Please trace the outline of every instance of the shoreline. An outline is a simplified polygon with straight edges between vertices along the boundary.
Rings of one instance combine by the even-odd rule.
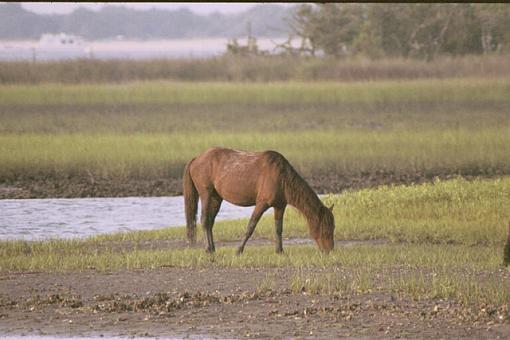
[[[72,178],[44,179],[25,179],[8,182],[0,182],[0,199],[33,199],[56,198],[143,197],[182,196],[182,178],[134,179],[130,178],[124,179],[91,179],[84,177],[70,177]],[[375,187],[383,185],[401,185],[418,184],[430,182],[437,178],[444,180],[460,177],[468,180],[476,178],[492,178],[507,175],[503,173],[491,175],[475,174],[458,174],[446,172],[399,174],[383,172],[353,175],[344,175],[331,172],[326,174],[318,173],[303,177],[317,194],[339,193],[350,188],[354,190]]]

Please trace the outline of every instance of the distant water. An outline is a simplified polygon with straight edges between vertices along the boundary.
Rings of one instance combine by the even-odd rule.
[[[228,38],[210,38],[208,39],[181,39],[169,40],[135,41],[114,40],[110,41],[95,41],[86,43],[86,46],[68,48],[51,46],[42,46],[36,41],[0,41],[0,60],[37,60],[35,61],[74,59],[79,58],[110,59],[147,59],[164,58],[168,59],[187,58],[206,58],[218,56],[224,53],[228,42]],[[281,38],[258,38],[257,42],[259,49],[272,51],[275,47],[275,42],[281,43],[287,39]],[[240,45],[246,45],[246,39],[238,39]]]
[[[29,240],[55,238],[83,237],[106,233],[156,229],[172,226],[185,226],[184,205],[183,196],[176,197],[143,197],[109,198],[46,199],[28,199],[0,200],[0,239],[22,239]],[[216,220],[236,219],[250,216],[254,207],[238,207],[224,201]],[[200,206],[199,204],[198,217],[200,216]]]

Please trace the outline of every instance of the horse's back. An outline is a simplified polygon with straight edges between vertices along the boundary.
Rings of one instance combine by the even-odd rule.
[[[248,152],[244,151],[215,147],[207,150],[196,158],[193,162],[192,176],[204,190],[209,190],[214,189],[223,198],[232,203],[240,205],[253,205],[262,197],[269,200],[275,199],[275,193],[281,191],[281,170],[288,162],[282,155],[275,151],[270,150],[261,152]]]

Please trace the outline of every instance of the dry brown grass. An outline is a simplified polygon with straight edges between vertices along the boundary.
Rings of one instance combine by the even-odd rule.
[[[396,58],[371,61],[366,59],[339,60],[327,59],[311,59],[275,56],[247,58],[227,56],[202,60],[195,59],[138,61],[132,60],[82,60],[51,62],[0,62],[0,84],[20,83],[42,83],[47,82],[70,83],[119,82],[138,80],[158,80],[162,79],[188,81],[278,81],[295,80],[316,81],[323,80],[346,81],[404,79],[435,78],[480,77],[508,77],[510,73],[510,58],[506,55],[486,56],[444,57],[428,62],[417,60]]]

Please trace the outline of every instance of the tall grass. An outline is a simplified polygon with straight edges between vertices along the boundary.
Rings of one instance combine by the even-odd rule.
[[[81,60],[58,62],[0,62],[0,83],[44,83],[48,82],[71,83],[121,82],[137,80],[155,80],[210,81],[277,81],[298,80],[311,81],[326,80],[345,81],[399,79],[471,77],[500,77],[510,75],[510,63],[507,55],[493,55],[489,56],[443,57],[430,62],[408,59],[388,59],[374,60],[358,59],[340,60],[316,58],[268,57],[251,58],[223,57],[201,60],[155,60],[141,61],[119,60]]]
[[[88,84],[0,85],[0,182],[46,183],[99,183],[95,180],[117,181],[112,190],[123,190],[125,184],[134,179],[152,181],[180,179],[184,163],[209,147],[220,146],[252,150],[274,149],[285,155],[305,177],[336,176],[340,178],[379,176],[399,176],[431,178],[436,175],[500,175],[510,173],[509,128],[510,80],[503,78],[475,78],[436,80],[337,82],[275,82],[267,83],[142,81],[119,84]]]
[[[223,83],[143,82],[122,84],[68,85],[57,84],[0,86],[0,133],[172,133],[179,131],[253,132],[337,129],[369,130],[408,129],[480,128],[509,125],[510,98],[506,95],[509,91],[510,84],[508,80],[473,79],[449,80],[390,81],[345,83],[331,82],[309,83],[298,82],[258,83]]]
[[[415,300],[431,300],[435,299],[450,300],[455,300],[466,306],[477,304],[506,305],[510,299],[510,287],[506,277],[494,275],[487,275],[481,279],[481,274],[469,266],[471,259],[466,259],[456,263],[445,259],[437,262],[438,266],[427,267],[420,264],[417,270],[413,268],[414,261],[412,252],[403,254],[396,250],[400,257],[404,255],[408,259],[407,263],[394,266],[383,264],[379,267],[372,267],[371,263],[367,261],[356,268],[348,270],[329,271],[319,272],[313,269],[298,269],[289,284],[294,292],[303,292],[349,296],[355,294],[388,291],[402,298],[411,298]],[[456,257],[451,247],[443,247],[439,249],[435,247],[430,250],[440,252],[447,256]],[[377,249],[378,255],[383,257],[387,254]],[[401,265],[408,268],[404,270]],[[370,263],[368,268],[365,263]],[[505,313],[501,313],[503,318]]]
[[[305,174],[335,172],[346,176],[365,173],[386,172],[413,174],[422,173],[504,174],[509,172],[509,129],[508,110],[510,82],[506,79],[469,79],[389,81],[343,83],[333,82],[241,83],[138,82],[122,84],[34,85],[0,85],[0,179],[7,181],[32,178],[97,177],[109,179],[120,178],[178,178],[186,161],[211,146],[222,146],[253,150],[276,149],[284,155]]]
[[[503,244],[506,233],[506,225],[510,218],[510,212],[505,208],[510,202],[510,178],[503,179],[466,181],[462,179],[447,181],[436,181],[432,184],[425,184],[406,186],[382,186],[372,190],[351,191],[345,194],[334,197],[329,200],[339,207],[335,215],[337,223],[336,235],[340,238],[372,238],[387,237],[393,240],[402,240],[412,242],[454,243],[473,244]]]
[[[75,85],[47,84],[43,86],[29,85],[4,85],[0,87],[0,104],[5,105],[87,105],[115,103],[130,104],[158,103],[171,104],[211,104],[228,102],[237,104],[250,103],[254,105],[273,103],[289,104],[324,103],[371,103],[432,101],[436,103],[455,102],[507,102],[510,89],[510,81],[506,78],[497,79],[475,78],[462,79],[434,80],[387,81],[342,83],[338,82],[319,82],[315,83],[297,82],[253,83],[203,82],[193,83],[160,81],[142,82],[134,82],[119,84],[83,84]]]
[[[160,178],[180,176],[184,163],[211,146],[220,146],[251,150],[275,149],[282,153],[305,175],[322,169],[323,174],[331,171],[347,175],[364,173],[385,172],[416,174],[430,173],[493,174],[510,173],[510,127],[471,131],[462,129],[437,131],[301,131],[274,133],[192,133],[120,135],[110,134],[91,135],[87,134],[57,135],[33,134],[4,134],[0,136],[0,178],[11,180],[22,177],[45,176],[52,178],[66,176],[94,176],[102,178]]]

